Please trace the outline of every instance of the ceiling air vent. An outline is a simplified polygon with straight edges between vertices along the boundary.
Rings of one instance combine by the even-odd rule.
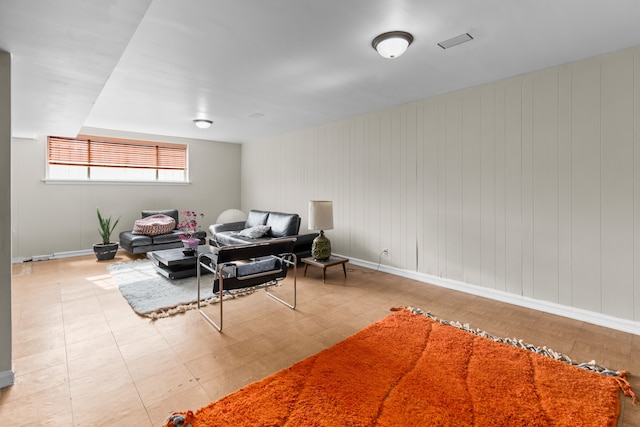
[[[441,48],[446,49],[450,48],[468,41],[473,40],[473,38],[469,33],[465,33],[460,35],[444,41],[439,43],[438,44]]]

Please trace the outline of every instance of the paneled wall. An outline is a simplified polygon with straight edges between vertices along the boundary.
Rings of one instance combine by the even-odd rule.
[[[377,263],[382,250],[388,247],[391,257],[381,260],[395,267],[630,320],[640,321],[640,148],[640,73],[640,47],[617,52],[451,93],[243,145],[242,152],[242,207],[301,212],[306,229],[307,201],[313,199],[334,200],[335,229],[327,233],[337,253]]]

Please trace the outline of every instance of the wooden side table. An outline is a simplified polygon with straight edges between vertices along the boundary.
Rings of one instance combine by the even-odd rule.
[[[310,265],[317,267],[322,268],[323,272],[323,283],[325,283],[326,275],[326,269],[331,266],[342,265],[345,279],[346,277],[346,264],[349,260],[346,258],[336,256],[332,256],[328,259],[323,261],[316,260],[312,257],[302,258],[301,260],[305,265],[304,276],[306,276],[307,268]]]

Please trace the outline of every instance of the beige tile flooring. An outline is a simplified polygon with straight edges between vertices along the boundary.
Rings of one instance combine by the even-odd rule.
[[[327,269],[327,284],[322,283],[320,269],[309,268],[306,278],[298,269],[298,308],[291,310],[267,297],[263,292],[229,301],[225,306],[225,329],[219,334],[195,311],[155,321],[139,317],[132,311],[110,279],[104,262],[99,263],[91,256],[18,264],[13,266],[13,355],[16,383],[0,395],[0,417],[3,425],[101,426],[105,425],[160,426],[172,411],[196,409],[237,389],[330,346],[387,315],[391,306],[411,305],[428,310],[440,318],[465,322],[499,336],[520,338],[532,344],[547,346],[581,361],[594,360],[610,368],[630,370],[632,386],[640,393],[640,337],[572,320],[456,292],[349,264],[348,277],[344,278],[341,269]],[[640,406],[632,406],[629,398],[622,398],[620,426],[640,425]],[[119,252],[114,262],[131,260],[127,253]],[[276,291],[286,297],[292,286],[284,285]],[[213,315],[217,314],[217,305],[206,309]]]

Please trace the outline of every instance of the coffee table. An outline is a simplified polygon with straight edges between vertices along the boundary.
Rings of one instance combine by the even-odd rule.
[[[317,267],[322,268],[323,272],[323,283],[325,283],[326,275],[326,269],[331,266],[342,265],[344,276],[346,279],[346,263],[350,261],[346,258],[335,256],[331,256],[326,260],[322,260],[324,261],[317,260],[312,257],[302,258],[301,260],[305,265],[304,276],[306,276],[307,268],[310,265]]]
[[[197,257],[199,253],[207,252],[208,253],[213,252],[214,247],[207,245],[200,245],[197,250],[193,255],[187,255],[183,252],[183,248],[170,249],[148,252],[146,257],[153,261],[153,265],[157,272],[166,277],[172,280],[196,276],[197,272],[196,266],[197,262]],[[206,270],[202,270],[203,273],[207,272]]]

